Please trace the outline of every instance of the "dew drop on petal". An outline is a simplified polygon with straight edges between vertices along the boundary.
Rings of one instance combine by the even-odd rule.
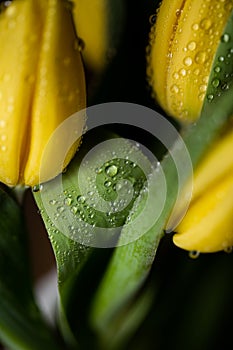
[[[178,86],[174,84],[174,85],[171,86],[171,92],[174,93],[178,93],[179,91],[179,87]]]
[[[205,30],[211,29],[210,28],[212,25],[212,21],[210,19],[206,18],[204,18],[200,23],[200,27]]]
[[[224,248],[224,252],[229,253],[227,254],[232,253],[233,249],[233,247],[231,246],[226,247]]]
[[[208,56],[207,55],[205,51],[199,51],[195,56],[195,62],[199,64],[202,64],[206,62]]]
[[[200,253],[199,251],[194,250],[189,252],[189,257],[193,259],[197,259],[199,257]]]
[[[179,74],[183,76],[186,76],[187,74],[187,73],[186,69],[183,68],[179,70]]]
[[[188,50],[192,51],[196,49],[196,42],[194,41],[190,41],[192,42],[189,42],[187,46]]]
[[[192,28],[195,32],[196,31],[200,28],[199,27],[198,23],[194,23],[192,26]]]
[[[4,128],[6,125],[6,124],[5,120],[0,120],[0,128]]]
[[[186,66],[191,66],[192,64],[192,58],[188,56],[189,57],[184,58],[184,60],[183,61]]]
[[[173,78],[177,80],[179,79],[179,75],[176,71],[173,75]]]
[[[151,25],[154,25],[156,21],[156,14],[152,14],[149,18],[149,21]]]

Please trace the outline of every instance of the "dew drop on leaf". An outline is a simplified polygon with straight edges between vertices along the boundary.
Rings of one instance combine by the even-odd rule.
[[[220,66],[216,66],[214,69],[215,72],[218,73],[221,71],[221,67]]]
[[[228,43],[230,40],[230,35],[228,33],[224,33],[221,38],[221,41],[224,43]]]
[[[219,86],[220,82],[220,80],[218,79],[214,79],[212,82],[212,86],[216,88]]]
[[[223,62],[225,60],[224,56],[219,56],[218,60],[219,62]]]
[[[109,181],[105,181],[104,186],[108,188],[111,187],[112,183]]]
[[[77,201],[82,204],[86,203],[85,202],[85,197],[81,195],[80,194],[77,198]]]
[[[73,198],[68,197],[66,199],[65,197],[64,203],[65,205],[70,206],[71,205],[73,200],[71,199]]]
[[[56,200],[52,199],[49,201],[50,206],[51,205],[54,205],[58,202]]]
[[[32,191],[34,192],[38,192],[42,190],[43,189],[43,185],[39,184],[41,185],[36,185],[32,187]]]
[[[106,174],[111,177],[113,177],[118,173],[118,169],[117,166],[113,165],[109,166],[105,169]]]

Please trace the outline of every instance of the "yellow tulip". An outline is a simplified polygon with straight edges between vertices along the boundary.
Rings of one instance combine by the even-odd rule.
[[[73,12],[75,24],[78,29],[78,32],[85,45],[83,52],[84,61],[91,70],[93,72],[97,73],[97,74],[101,73],[106,66],[107,62],[107,51],[109,47],[109,40],[108,36],[109,34],[107,30],[108,26],[108,16],[109,18],[108,9],[108,1],[104,0],[73,0],[74,6]]]
[[[164,0],[159,9],[156,21],[151,33],[150,53],[148,59],[149,64],[148,71],[150,83],[158,101],[168,114],[184,122],[192,122],[198,119],[202,108],[217,49],[223,37],[224,29],[233,9],[233,1],[219,0],[174,1]],[[184,218],[175,230],[177,232],[173,238],[175,244],[184,249],[197,252],[214,252],[222,250],[229,251],[233,244],[233,133],[230,126],[209,149],[195,171],[194,176],[194,188],[190,206]]]
[[[148,58],[149,65],[148,72],[150,83],[159,103],[168,114],[184,121],[194,121],[199,117],[205,96],[214,57],[226,24],[233,7],[233,0],[176,0],[172,1],[168,0],[163,0],[159,9],[156,21],[156,25],[152,28],[150,45],[151,49]]]
[[[0,175],[0,181],[8,185],[22,184],[32,186],[38,184],[42,155],[48,141],[56,128],[67,118],[74,113],[85,107],[85,84],[83,68],[79,51],[77,45],[77,37],[75,32],[69,7],[65,1],[59,0],[23,0],[12,2],[0,15],[0,40],[1,44],[0,63]],[[47,170],[43,172],[43,182],[59,175],[53,165],[53,159],[49,159]],[[64,163],[65,168],[77,150],[79,140],[69,151]],[[59,153],[59,145],[56,146],[55,152]],[[83,127],[84,121],[78,127]]]
[[[197,168],[194,174],[194,187],[190,206],[184,218],[175,230],[179,233],[174,235],[173,240],[176,245],[186,250],[202,252],[214,252],[222,250],[228,250],[233,244],[233,151],[233,132],[231,129],[224,137],[220,139],[211,148]]]

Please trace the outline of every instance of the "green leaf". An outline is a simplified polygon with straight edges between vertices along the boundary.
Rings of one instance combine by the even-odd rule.
[[[102,342],[106,345],[111,336],[108,332],[109,325],[115,322],[119,318],[121,313],[135,296],[146,279],[153,263],[158,245],[165,229],[176,200],[178,186],[177,181],[177,172],[174,166],[174,162],[170,152],[161,163],[166,178],[167,188],[167,193],[166,202],[159,218],[150,230],[135,242],[121,247],[116,248],[97,293],[94,301],[91,313],[91,323],[96,330],[100,337]],[[194,168],[195,167],[232,115],[233,105],[232,92],[233,94],[233,86],[229,84],[229,89],[220,97],[206,102],[203,109],[199,121],[183,131],[182,135],[191,159]],[[157,178],[159,176],[154,173],[151,178],[148,184],[148,191],[154,198],[154,211],[159,210],[160,203],[159,196],[159,188]],[[179,144],[174,144],[173,151],[179,161],[185,165],[185,160],[180,152]],[[122,236],[130,234],[138,237],[138,230],[142,228],[135,226],[135,232],[129,232],[129,226],[124,226],[122,232]],[[140,201],[135,203],[133,210],[136,214],[142,210],[143,204],[143,195]],[[185,178],[188,181],[190,174],[184,166],[184,180],[183,187],[185,184]],[[144,221],[148,220],[154,212],[149,210],[144,215]]]
[[[95,129],[86,135],[82,147],[70,165],[66,173],[62,174],[52,181],[43,184],[39,191],[33,193],[45,224],[56,256],[61,307],[61,326],[68,342],[75,345],[75,340],[72,334],[80,340],[86,330],[84,324],[88,322],[86,313],[95,289],[106,266],[111,250],[103,251],[97,248],[112,247],[116,245],[122,227],[138,195],[145,184],[148,175],[151,171],[151,164],[136,146],[124,139],[118,138],[110,132]],[[93,274],[95,270],[95,275],[88,279],[88,272]],[[121,158],[117,157],[116,150],[121,154]]]
[[[29,269],[29,263],[27,253],[27,244],[22,212],[16,203],[7,193],[0,189],[0,337],[1,341],[7,345],[9,349],[22,350],[40,349],[45,346],[51,349],[59,349],[58,345],[54,339],[52,333],[42,319],[33,297]]]

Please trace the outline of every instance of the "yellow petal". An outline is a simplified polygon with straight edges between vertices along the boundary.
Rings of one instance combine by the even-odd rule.
[[[83,70],[80,53],[77,46],[77,38],[72,23],[71,14],[64,1],[48,0],[44,9],[44,15],[45,21],[38,66],[36,83],[31,114],[31,132],[30,143],[28,147],[29,153],[26,162],[23,178],[23,182],[28,185],[32,186],[39,182],[39,176],[42,154],[45,147],[50,137],[59,124],[75,112],[85,107],[85,83]],[[43,176],[42,181],[49,180],[59,173],[59,169],[56,168],[56,156],[60,153],[59,149],[65,146],[66,140],[60,140],[60,145],[54,145],[53,157],[48,161],[47,171],[43,170]],[[64,160],[64,167],[66,166],[74,154],[77,148],[77,143],[70,151],[66,160]],[[85,122],[83,119],[81,127],[83,127]]]
[[[38,62],[38,46],[40,42],[41,32],[41,20],[38,6],[35,1],[14,1],[0,16],[0,40],[1,44],[0,63],[0,155],[1,159],[0,174],[0,181],[10,185],[18,184],[21,160],[24,156],[24,140],[27,135],[27,130],[29,122],[29,114],[33,92],[32,86],[34,82],[37,62]]]
[[[175,244],[179,247],[187,250],[203,252],[216,252],[227,248],[233,246],[233,227],[232,223],[233,207],[233,175],[231,174],[218,183],[209,190],[205,192],[192,204],[183,220],[176,230],[178,233],[174,235],[173,239]]]
[[[217,182],[220,181],[229,174],[233,173],[233,130],[230,130],[229,132],[221,136],[219,140],[214,144],[211,147],[201,163],[200,163],[195,171],[194,178],[194,184],[193,188],[192,201],[199,197],[202,193],[208,189],[211,190],[212,186],[213,188]]]
[[[150,67],[151,81],[152,87],[156,94],[158,101],[169,115],[173,116],[185,121],[191,121],[195,120],[199,117],[206,91],[212,64],[222,34],[230,14],[229,6],[233,7],[233,1],[227,1],[211,0],[213,1],[200,0],[172,1],[172,6],[170,0],[164,0],[161,5],[155,29],[155,39],[151,42]],[[168,12],[168,7],[171,7],[170,12]]]
[[[85,89],[84,74],[80,54],[77,48],[77,37],[73,26],[72,17],[65,1],[55,0],[22,0],[13,2],[0,16],[0,39],[1,43],[0,66],[0,154],[1,158],[0,181],[8,185],[24,184],[32,186],[38,183],[42,156],[46,145],[50,137],[59,124],[72,114],[85,106]],[[53,157],[48,161],[47,170],[43,172],[43,181],[47,181],[58,174],[62,170],[55,167],[54,161],[67,141],[62,139],[53,151]],[[63,166],[67,165],[77,149],[79,140],[71,148],[65,158]],[[85,120],[80,120],[78,128],[82,128]]]
[[[77,29],[79,37],[84,40],[85,46],[83,51],[83,55],[85,63],[89,66],[92,71],[99,73],[104,69],[106,65],[108,44],[108,16],[109,18],[108,10],[109,6],[108,1],[104,0],[74,0],[74,9],[73,11],[74,15],[74,19]]]

